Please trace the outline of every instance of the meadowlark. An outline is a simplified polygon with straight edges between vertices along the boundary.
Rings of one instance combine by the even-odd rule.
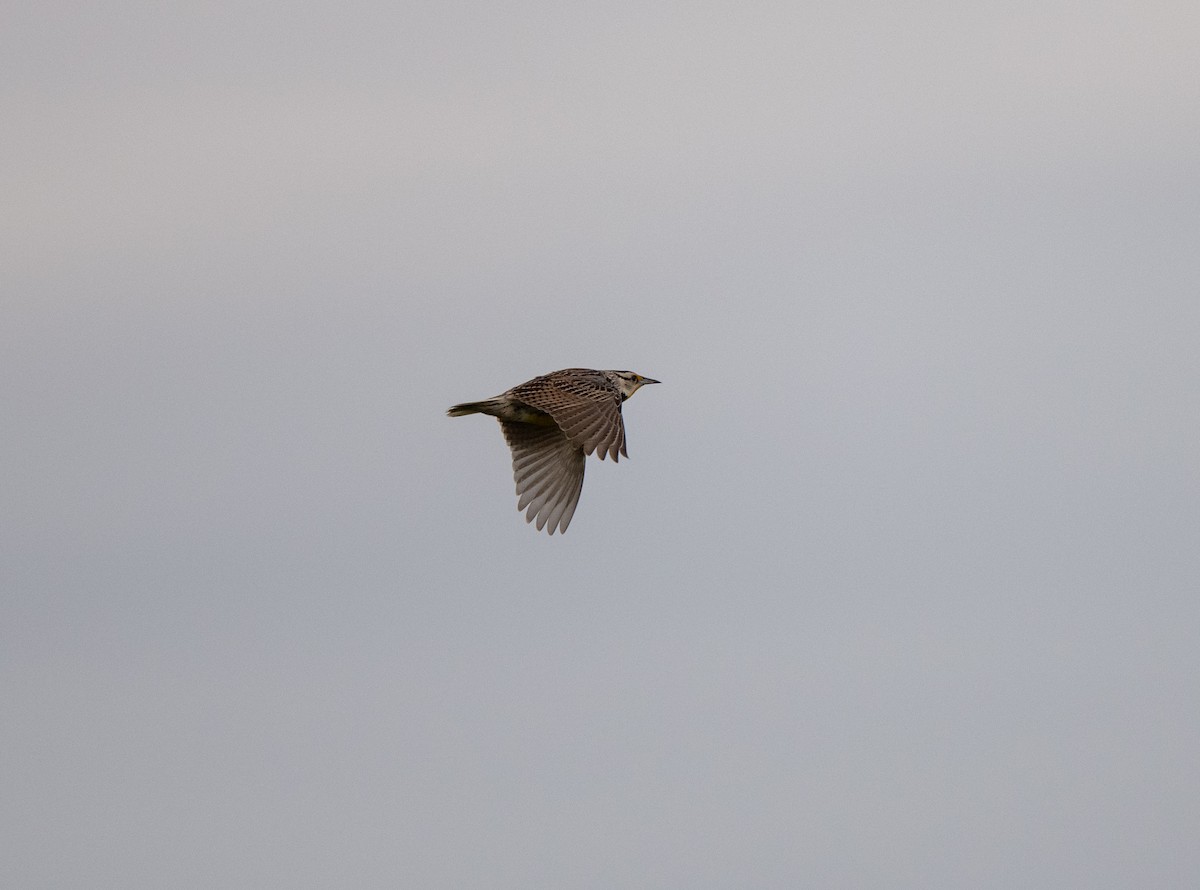
[[[660,382],[632,372],[575,368],[556,371],[527,381],[491,399],[454,405],[446,413],[452,417],[478,413],[497,417],[512,454],[519,510],[526,510],[526,522],[536,521],[536,529],[565,532],[574,514],[582,489],[586,456],[595,452],[601,460],[607,455],[616,463],[620,454],[628,457],[621,404],[643,386]]]

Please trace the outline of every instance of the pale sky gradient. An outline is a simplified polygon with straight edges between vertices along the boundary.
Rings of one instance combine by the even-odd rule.
[[[1200,7],[1194,2],[509,4],[439,3],[120,3],[8,3],[0,55],[0,409],[0,886],[18,888],[939,888],[1192,887],[1200,872]],[[593,462],[567,536],[537,534],[517,512],[507,448],[490,418],[446,419],[444,409],[564,366],[629,368],[664,381],[626,404],[630,461]]]

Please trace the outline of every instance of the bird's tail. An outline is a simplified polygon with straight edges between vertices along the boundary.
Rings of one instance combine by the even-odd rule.
[[[451,417],[456,417],[480,413],[494,415],[499,404],[495,399],[476,402],[470,402],[455,405],[448,409],[447,415]]]

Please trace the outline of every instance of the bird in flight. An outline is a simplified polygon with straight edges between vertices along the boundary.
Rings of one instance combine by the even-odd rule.
[[[607,455],[616,463],[620,454],[628,458],[621,404],[643,386],[660,382],[632,372],[573,368],[538,376],[491,399],[454,405],[446,413],[452,417],[479,413],[497,417],[512,454],[519,510],[526,510],[526,522],[535,521],[539,531],[548,526],[548,533],[565,532],[572,518],[582,490],[586,456],[595,452],[601,460]]]

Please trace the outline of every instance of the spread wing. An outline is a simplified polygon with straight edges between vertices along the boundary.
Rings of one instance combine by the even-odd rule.
[[[513,389],[511,395],[528,405],[549,415],[569,439],[580,447],[586,455],[595,452],[602,459],[608,454],[616,463],[619,454],[627,457],[620,396],[605,376],[599,372],[581,369],[570,369],[535,378]]]
[[[565,532],[572,518],[580,496],[584,477],[585,457],[582,448],[555,426],[506,421],[500,421],[503,433],[512,452],[514,476],[518,498],[518,510],[526,510],[526,522],[532,522],[535,518],[538,531],[548,524],[550,535],[557,530]]]

